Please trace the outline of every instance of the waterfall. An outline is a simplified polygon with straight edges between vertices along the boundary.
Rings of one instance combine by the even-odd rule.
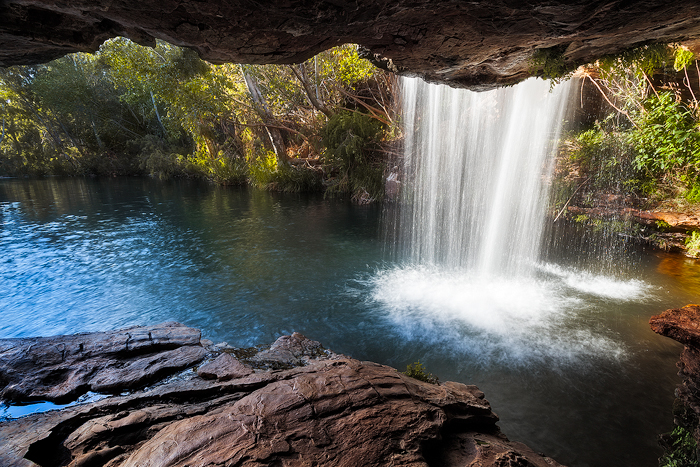
[[[547,196],[548,178],[568,96],[568,84],[556,86],[550,93],[549,82],[531,79],[514,87],[479,93],[426,83],[422,80],[405,78],[402,82],[402,98],[405,135],[404,182],[399,231],[401,246],[413,264],[430,265],[470,271],[484,276],[521,277],[529,275],[538,258]]]
[[[539,258],[548,198],[548,183],[570,87],[566,82],[551,90],[548,82],[530,80],[511,88],[479,93],[428,84],[416,79],[403,79],[403,105],[405,145],[398,227],[399,261],[371,275],[372,298],[392,329],[411,341],[427,341],[438,348],[467,355],[471,363],[525,365],[536,360],[551,365],[586,361],[589,357],[622,358],[626,352],[614,339],[587,327],[587,316],[600,300],[637,300],[647,292],[642,281],[622,281],[543,261]]]

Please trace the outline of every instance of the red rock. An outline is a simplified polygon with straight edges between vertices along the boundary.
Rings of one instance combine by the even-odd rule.
[[[262,360],[270,364],[274,355],[281,359],[279,364],[288,364],[290,355],[302,365],[282,370],[257,371],[229,381],[205,380],[195,374],[125,396],[111,397],[95,402],[0,423],[0,464],[9,466],[52,465],[101,465],[116,467],[237,465],[242,466],[278,465],[283,466],[416,466],[439,465],[448,467],[561,466],[554,461],[537,454],[522,444],[509,441],[498,429],[497,420],[482,392],[477,387],[451,382],[435,385],[412,379],[389,367],[369,362],[361,362],[323,349],[318,343],[295,334],[280,338]],[[219,356],[217,366],[232,359]]]
[[[200,344],[201,331],[176,323],[165,323],[157,326],[131,327],[115,331],[52,337],[8,339],[0,340],[0,399],[23,402],[38,400],[63,402],[72,400],[89,391],[108,392],[118,392],[143,385],[191,366],[205,357],[207,352]]]
[[[205,379],[218,379],[219,381],[223,381],[246,376],[254,372],[251,368],[243,364],[229,353],[222,353],[215,360],[204,365],[198,369],[198,375]]]
[[[651,318],[650,324],[653,331],[684,344],[684,348],[677,364],[682,381],[676,390],[676,401],[674,405],[674,421],[677,425],[690,429],[694,428],[693,435],[700,446],[700,430],[698,426],[700,419],[700,305],[688,305],[682,308],[668,310]]]
[[[663,312],[651,318],[649,323],[653,331],[664,336],[669,337],[685,345],[696,348],[700,348],[700,306],[696,305],[688,305],[680,309],[671,309]]]
[[[700,216],[698,213],[690,212],[675,212],[653,211],[635,211],[634,216],[640,221],[649,224],[659,222],[664,222],[671,228],[679,231],[696,230],[700,229]]]

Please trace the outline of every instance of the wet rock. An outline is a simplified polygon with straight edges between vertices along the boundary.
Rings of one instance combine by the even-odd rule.
[[[609,195],[609,201],[600,196],[593,200],[594,207],[568,206],[566,210],[568,216],[584,215],[590,218],[614,221],[630,221],[645,227],[631,235],[633,228],[627,238],[637,241],[642,241],[654,247],[669,251],[688,254],[685,242],[689,236],[690,231],[700,230],[700,216],[695,213],[687,212],[688,213],[644,210],[628,207],[635,202],[629,198]]]
[[[700,305],[688,305],[680,309],[672,309],[665,311],[659,315],[653,316],[650,320],[651,329],[658,334],[671,338],[683,344],[692,349],[696,350],[700,349]]]
[[[666,223],[668,230],[672,231],[685,232],[689,230],[700,230],[700,216],[694,213],[667,212],[661,211],[649,211],[628,207],[633,203],[625,198],[620,197],[609,203],[604,203],[596,199],[596,207],[567,206],[567,214],[586,215],[594,218],[607,219],[620,219],[631,220],[640,224],[649,225],[653,226],[660,222]]]
[[[36,400],[62,402],[72,400],[89,391],[104,392],[116,392],[141,386],[188,367],[202,360],[206,355],[206,351],[200,344],[201,331],[176,323],[166,323],[155,326],[136,326],[115,331],[52,337],[10,339],[0,340],[0,400],[26,402]]]
[[[434,465],[453,466],[560,466],[554,461],[535,453],[522,444],[511,442],[498,430],[497,420],[482,392],[476,387],[453,382],[436,385],[412,379],[387,366],[360,361],[324,350],[319,343],[296,334],[280,338],[260,360],[301,364],[285,369],[256,370],[225,381],[219,379],[219,369],[242,363],[226,353],[218,356],[204,373],[218,379],[204,379],[195,373],[125,396],[114,396],[95,402],[0,423],[0,465],[138,466],[272,465],[289,466],[331,465],[338,466]]]
[[[253,373],[253,370],[249,367],[243,364],[229,353],[221,353],[215,360],[204,365],[198,369],[198,375],[205,379],[216,379],[220,381],[224,381],[236,378],[240,378]]]
[[[641,223],[650,224],[654,224],[658,222],[663,222],[672,230],[683,232],[690,230],[700,230],[700,214],[692,212],[677,212],[655,211],[639,211],[634,213],[635,218]]]
[[[679,42],[700,37],[700,4],[693,0],[648,0],[632,2],[577,0],[558,0],[523,2],[485,1],[458,2],[443,0],[378,0],[332,1],[312,0],[256,2],[173,0],[134,0],[108,1],[6,0],[0,3],[0,66],[44,62],[71,52],[96,50],[103,41],[119,34],[142,44],[153,44],[155,38],[195,49],[204,59],[216,63],[290,63],[303,61],[321,51],[343,43],[356,43],[366,47],[368,56],[381,67],[434,81],[478,89],[516,83],[531,75],[532,66],[556,68],[591,62],[602,56],[651,42]]]
[[[299,333],[294,332],[291,336],[283,336],[277,339],[270,348],[261,352],[250,358],[250,362],[256,364],[269,366],[275,368],[298,366],[306,364],[311,359],[326,356],[331,356],[332,353],[327,353],[320,343],[309,339]]]

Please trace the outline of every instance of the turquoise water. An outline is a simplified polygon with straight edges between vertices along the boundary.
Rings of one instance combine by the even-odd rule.
[[[441,379],[476,384],[486,393],[506,434],[571,466],[655,466],[660,453],[655,435],[672,429],[673,390],[679,381],[675,365],[681,346],[648,330],[648,317],[662,310],[700,301],[700,264],[677,256],[642,251],[606,252],[606,258],[595,259],[601,249],[580,253],[562,243],[534,268],[533,278],[507,281],[494,277],[476,277],[458,269],[447,270],[407,263],[393,252],[382,227],[383,209],[305,195],[285,195],[187,182],[160,182],[148,179],[62,180],[4,180],[0,183],[0,338],[74,333],[175,320],[202,329],[204,337],[242,347],[270,343],[280,335],[298,331],[336,351],[401,368],[418,360]]]

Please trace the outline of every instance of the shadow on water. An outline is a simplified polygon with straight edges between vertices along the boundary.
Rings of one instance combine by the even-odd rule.
[[[182,181],[167,183],[147,179],[49,180],[0,180],[0,334],[1,338],[93,331],[174,320],[202,329],[205,337],[243,347],[272,342],[279,335],[299,331],[339,352],[401,368],[418,360],[441,379],[476,384],[485,392],[508,435],[571,466],[654,466],[661,452],[656,445],[656,434],[672,429],[671,408],[680,346],[649,331],[648,318],[659,311],[697,301],[700,290],[700,266],[677,256],[625,250],[618,253],[635,265],[614,273],[604,273],[588,260],[579,263],[569,249],[553,250],[535,268],[534,278],[501,282],[460,270],[416,267],[386,259],[381,227],[381,210],[313,196],[282,195]]]

